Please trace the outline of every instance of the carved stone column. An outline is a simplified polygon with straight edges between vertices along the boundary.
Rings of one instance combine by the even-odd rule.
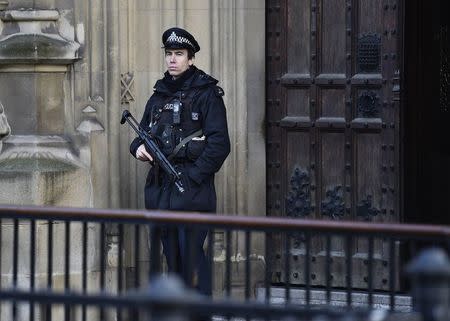
[[[228,214],[265,216],[265,151],[264,128],[265,102],[265,3],[260,1],[233,0],[235,1],[218,0],[212,1],[211,10],[211,73],[220,77],[226,94],[225,98],[232,150],[218,177],[219,211]],[[243,265],[233,271],[244,271],[245,260],[250,259],[245,252],[244,235],[235,233],[233,237],[232,261],[237,265]],[[264,243],[261,236],[253,235],[251,242],[251,257],[261,258]],[[252,274],[256,281],[263,270],[261,259],[256,262],[252,262]],[[242,285],[244,275],[237,273],[233,278],[234,286]],[[219,263],[225,256],[220,256],[215,259]],[[217,268],[218,272],[222,265],[218,264]],[[220,279],[218,273],[215,278]]]
[[[65,125],[71,121],[66,109],[70,104],[70,80],[68,76],[68,66],[79,59],[78,52],[80,44],[75,41],[74,30],[69,23],[70,16],[55,10],[20,9],[1,11],[0,16],[2,23],[0,37],[0,98],[3,103],[3,117],[7,116],[10,129],[10,136],[3,140],[3,147],[0,156],[1,187],[0,198],[1,203],[49,205],[71,205],[86,206],[90,204],[91,196],[91,187],[79,191],[79,186],[90,186],[86,160],[82,159],[66,135],[70,130]]]
[[[43,1],[13,1],[7,6],[0,4],[0,100],[2,104],[0,112],[0,130],[1,134],[0,151],[0,204],[93,207],[96,180],[93,179],[92,160],[97,157],[91,150],[93,133],[103,131],[103,127],[92,114],[101,103],[97,96],[89,100],[89,106],[76,110],[79,98],[77,91],[79,87],[76,80],[80,74],[76,71],[82,68],[81,55],[83,51],[84,25],[75,18],[74,0]],[[30,248],[30,226],[28,222],[21,222],[19,228],[19,260],[18,285],[26,289],[29,285],[30,266],[28,261]],[[53,222],[53,287],[61,289],[64,285],[63,275],[65,266],[61,263],[64,257],[64,242],[54,242],[64,238],[65,232],[64,224]],[[73,222],[70,232],[71,241],[70,272],[71,280],[81,279],[80,263],[81,227]],[[38,221],[36,228],[36,258],[47,258],[47,244],[48,222]],[[3,236],[2,253],[11,253],[8,241],[12,239],[13,229],[11,222],[3,220],[0,227]],[[35,268],[36,274],[35,287],[46,287],[46,260],[37,260]],[[98,272],[98,258],[94,256],[87,264],[89,284],[95,284]],[[4,255],[1,262],[2,284],[9,283],[12,276],[4,273],[11,270],[12,258]],[[92,254],[98,246],[91,234],[88,247]],[[26,319],[26,307],[19,311],[19,320]],[[62,318],[59,310],[55,309],[54,318]],[[60,8],[55,8],[56,2]]]

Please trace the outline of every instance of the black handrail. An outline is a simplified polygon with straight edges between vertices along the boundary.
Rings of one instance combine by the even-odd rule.
[[[59,207],[20,206],[0,205],[0,218],[37,219],[66,221],[64,220],[99,222],[105,221],[119,223],[124,220],[128,223],[134,222],[139,223],[176,224],[197,224],[218,227],[226,226],[232,229],[243,230],[250,229],[254,230],[279,229],[290,231],[307,230],[312,232],[349,233],[363,234],[367,233],[376,234],[391,234],[404,237],[410,236],[421,237],[437,237],[450,238],[450,226],[442,225],[426,225],[399,223],[382,223],[301,219],[282,217],[243,216],[206,214],[194,212],[155,211],[120,209],[106,209]]]

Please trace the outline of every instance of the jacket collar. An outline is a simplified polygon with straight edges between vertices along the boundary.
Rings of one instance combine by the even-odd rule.
[[[198,88],[216,85],[218,81],[195,66],[191,66],[189,70],[193,70],[186,75],[188,76],[185,80],[182,75],[181,77],[184,81],[176,86],[171,86],[166,77],[168,74],[166,71],[165,77],[157,81],[154,87],[154,91],[162,94],[171,95],[178,91],[187,91],[194,88]]]

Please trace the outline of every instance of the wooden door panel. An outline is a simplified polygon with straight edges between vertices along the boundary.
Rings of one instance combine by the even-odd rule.
[[[317,27],[320,33],[319,38],[318,51],[321,52],[319,65],[320,69],[319,73],[322,74],[336,73],[345,75],[346,69],[346,13],[347,9],[343,1],[319,1],[319,19]]]
[[[287,12],[287,25],[290,26],[289,30],[283,30],[286,34],[286,42],[288,45],[286,48],[287,63],[286,70],[288,74],[294,73],[305,74],[309,74],[310,70],[310,57],[311,53],[310,34],[311,17],[310,13],[311,1],[307,1],[289,0],[286,7],[290,8]]]
[[[380,144],[379,135],[373,134],[367,134],[361,133],[356,137],[355,148],[355,161],[356,169],[355,176],[356,180],[355,185],[357,188],[355,197],[357,201],[356,218],[360,220],[372,221],[380,216],[381,201],[381,188],[380,165],[382,164],[381,159],[381,148],[377,148]]]
[[[356,19],[356,24],[358,27],[358,33],[361,34],[368,32],[376,33],[381,34],[384,30],[383,25],[385,24],[387,16],[385,15],[385,11],[390,10],[391,6],[388,5],[387,10],[384,3],[387,1],[381,0],[359,0],[352,3],[358,8],[352,8],[357,12]],[[396,6],[396,1],[391,4]]]
[[[307,131],[291,131],[287,133],[286,155],[287,159],[286,168],[290,174],[285,181],[284,190],[284,194],[286,195],[282,211],[288,216],[300,218],[308,217],[313,210],[314,196],[311,192],[311,177],[308,169],[309,169],[311,162],[314,158],[310,151],[309,147],[311,144],[311,137]]]
[[[396,0],[387,4],[381,0],[267,0],[267,158],[268,162],[267,215],[305,218],[378,221],[399,221],[399,131],[399,50],[401,41],[399,29],[401,15]],[[368,249],[367,240],[353,239],[351,244],[352,270],[356,271],[352,278],[352,287],[363,287],[367,285],[367,263]],[[347,245],[341,237],[332,241],[332,286],[346,286],[345,275],[346,267],[345,262]],[[305,245],[301,233],[293,240],[290,253],[293,271],[288,280],[295,284],[305,284],[304,265]],[[318,270],[308,277],[311,285],[324,285],[326,281],[324,266],[326,249],[323,238],[312,238],[310,250]],[[374,280],[376,289],[387,289],[388,284],[383,283],[388,274],[386,245],[381,239],[374,242],[375,270],[378,278]],[[277,275],[285,280],[280,263],[285,261],[279,258],[275,264]],[[279,239],[279,252],[284,241]]]
[[[340,133],[331,133],[322,133],[320,142],[321,150],[320,176],[321,178],[319,185],[320,199],[321,201],[319,215],[322,216],[317,218],[334,219],[342,219],[346,214],[346,209],[350,204],[345,199],[345,174],[343,169],[345,168],[345,141],[343,135]]]
[[[319,117],[339,117],[345,119],[345,97],[346,93],[344,88],[319,88],[320,108]],[[333,122],[329,122],[329,124],[333,124]]]
[[[309,102],[309,90],[301,89],[288,89],[286,92],[286,116],[303,117],[310,117]]]

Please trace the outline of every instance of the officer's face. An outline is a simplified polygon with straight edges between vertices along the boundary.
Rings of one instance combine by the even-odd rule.
[[[165,59],[167,67],[169,74],[175,78],[179,77],[182,73],[186,71],[193,63],[193,59],[188,58],[188,49],[165,49]]]

